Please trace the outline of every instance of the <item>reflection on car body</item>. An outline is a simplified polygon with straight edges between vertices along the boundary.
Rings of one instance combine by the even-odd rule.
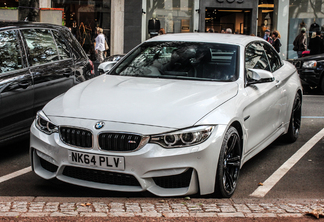
[[[39,112],[31,128],[30,154],[34,172],[45,180],[54,178],[77,185],[107,190],[136,192],[147,191],[160,196],[177,196],[198,193],[202,195],[214,193],[217,197],[229,197],[234,193],[242,165],[280,136],[284,136],[286,142],[295,142],[299,135],[301,116],[302,90],[299,77],[294,66],[286,61],[282,61],[277,53],[269,43],[256,37],[236,35],[199,33],[185,34],[162,35],[144,42],[130,52],[106,74],[78,85],[51,101]]]
[[[87,75],[92,72],[90,61],[79,44],[74,38],[66,27],[48,24],[21,22],[0,22],[0,143],[4,142],[29,133],[29,129],[37,111],[43,107],[47,102],[76,84],[85,80]]]

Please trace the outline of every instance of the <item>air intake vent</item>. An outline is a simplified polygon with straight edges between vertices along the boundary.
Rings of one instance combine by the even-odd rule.
[[[91,148],[92,146],[92,133],[89,131],[81,129],[65,127],[60,127],[60,137],[63,142],[69,145],[86,148]]]
[[[137,149],[141,141],[142,137],[139,135],[130,134],[112,133],[103,133],[99,135],[99,145],[102,150],[115,151],[132,151]]]

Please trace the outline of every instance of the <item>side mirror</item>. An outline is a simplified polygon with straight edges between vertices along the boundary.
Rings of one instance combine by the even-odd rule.
[[[99,73],[100,75],[104,73],[109,72],[112,68],[117,62],[118,61],[108,61],[110,62],[105,62],[100,64],[98,68]]]
[[[247,85],[262,83],[265,83],[274,81],[275,79],[272,73],[268,71],[260,69],[248,69],[247,81]]]

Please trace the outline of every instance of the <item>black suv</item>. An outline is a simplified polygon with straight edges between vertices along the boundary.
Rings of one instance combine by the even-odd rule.
[[[324,92],[324,54],[319,54],[315,55],[312,55],[296,59],[290,60],[289,61],[294,64],[298,71],[301,80],[304,85],[308,85],[312,88],[317,88]]]
[[[68,28],[62,26],[40,23],[16,22],[0,22],[0,144],[12,139],[29,133],[29,129],[37,111],[41,109],[51,99],[63,93],[76,84],[85,80],[93,75],[93,64],[84,51],[78,42],[73,36]]]

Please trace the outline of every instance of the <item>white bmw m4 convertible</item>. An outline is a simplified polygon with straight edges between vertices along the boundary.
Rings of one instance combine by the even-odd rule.
[[[218,197],[230,198],[236,188],[240,170],[243,164],[279,137],[290,143],[296,141],[299,135],[301,120],[302,89],[299,77],[293,65],[281,59],[273,47],[261,38],[250,36],[208,33],[189,33],[187,34],[168,34],[155,37],[139,45],[122,58],[109,72],[80,84],[49,102],[37,115],[31,127],[30,153],[33,172],[45,179],[56,179],[69,183],[81,186],[104,190],[134,192],[148,191],[159,196],[176,196],[189,195],[197,193],[201,195],[212,194]]]

